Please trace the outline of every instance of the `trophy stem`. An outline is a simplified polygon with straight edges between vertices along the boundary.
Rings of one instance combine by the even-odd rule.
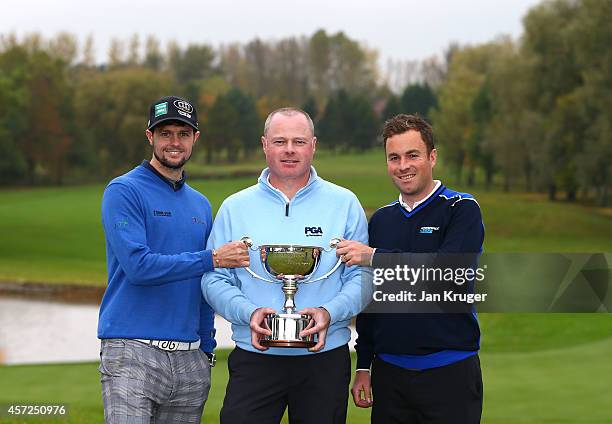
[[[283,281],[282,290],[285,295],[284,312],[288,314],[291,314],[295,312],[296,307],[294,299],[295,294],[298,288],[296,276],[292,275],[283,275]]]

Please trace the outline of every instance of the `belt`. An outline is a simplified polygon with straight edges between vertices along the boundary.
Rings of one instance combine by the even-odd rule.
[[[172,341],[160,340],[138,339],[133,340],[153,346],[166,351],[186,351],[195,350],[199,348],[200,344],[200,340],[193,342],[184,342]],[[212,367],[214,367],[216,363],[216,357],[215,353],[204,352],[208,358],[209,364]]]
[[[200,344],[200,340],[193,342],[182,342],[167,340],[159,340],[137,339],[133,340],[150,345],[166,351],[184,351],[195,350],[199,348]]]

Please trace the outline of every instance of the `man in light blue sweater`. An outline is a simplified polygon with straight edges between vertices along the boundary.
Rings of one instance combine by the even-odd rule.
[[[318,342],[313,348],[266,348],[260,344],[260,338],[271,333],[264,325],[265,315],[282,310],[284,296],[278,285],[256,280],[244,269],[217,269],[202,276],[202,288],[206,301],[221,315],[232,323],[233,337],[237,347],[230,355],[228,363],[230,376],[221,415],[221,423],[279,423],[288,405],[290,421],[306,423],[345,423],[350,371],[350,358],[347,344],[350,339],[349,321],[367,305],[368,288],[362,287],[361,267],[341,267],[330,277],[314,283],[301,285],[295,298],[301,313],[311,315],[316,324],[301,335],[318,334]],[[353,192],[321,179],[311,165],[316,147],[313,124],[308,114],[299,109],[286,108],[273,111],[266,120],[262,143],[268,166],[262,173],[257,184],[227,198],[219,209],[208,243],[209,249],[248,235],[255,245],[277,244],[314,245],[327,248],[332,238],[342,238],[367,242],[367,224],[364,212]],[[324,252],[315,278],[330,270],[338,260],[334,254]],[[249,263],[256,274],[265,275],[258,253],[253,252]]]

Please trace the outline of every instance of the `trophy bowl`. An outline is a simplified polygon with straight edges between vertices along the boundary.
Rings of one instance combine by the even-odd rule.
[[[274,278],[284,275],[293,275],[305,278],[309,277],[318,267],[320,255],[322,248],[313,246],[275,245],[262,245],[260,248],[262,262],[267,273]]]
[[[266,317],[265,323],[273,334],[265,337],[259,342],[264,346],[273,347],[310,348],[317,343],[315,335],[300,337],[300,332],[307,328],[311,320],[311,316],[296,313],[297,308],[294,299],[299,285],[321,280],[328,277],[337,269],[341,262],[339,259],[333,269],[317,279],[311,280],[312,275],[316,272],[320,262],[321,254],[326,251],[323,247],[294,245],[264,245],[254,248],[251,239],[243,236],[243,241],[250,249],[259,251],[261,262],[266,273],[271,279],[265,278],[258,275],[249,268],[245,269],[255,278],[269,282],[282,283],[282,290],[285,296],[284,306],[281,313],[271,314]],[[331,251],[340,240],[334,238],[330,244]]]

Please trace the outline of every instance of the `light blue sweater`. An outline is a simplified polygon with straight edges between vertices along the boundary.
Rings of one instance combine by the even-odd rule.
[[[208,248],[217,248],[228,242],[248,236],[253,240],[254,246],[269,244],[287,244],[321,246],[328,249],[330,240],[337,237],[359,241],[368,244],[367,223],[363,209],[355,195],[348,190],[321,179],[312,167],[310,181],[290,200],[268,182],[269,170],[265,168],[256,184],[225,199],[218,212],[208,242]],[[215,311],[232,323],[233,339],[240,348],[259,353],[251,344],[249,323],[251,314],[259,307],[270,307],[281,313],[284,299],[280,284],[270,283],[253,278],[245,269],[217,269],[205,274],[202,279],[202,288],[205,299]],[[348,267],[342,266],[329,278],[309,284],[301,284],[295,298],[298,310],[307,307],[324,307],[330,313],[331,323],[323,352],[346,344],[350,339],[350,331],[348,327],[350,320],[366,306],[370,296],[369,287],[362,288],[362,269],[356,266]],[[312,279],[322,275],[335,265],[337,258],[333,249],[329,252],[323,252],[319,266]],[[271,348],[262,353],[281,355],[305,355],[310,353],[305,349]],[[250,251],[251,269],[261,276],[267,277],[259,258],[259,252]]]

